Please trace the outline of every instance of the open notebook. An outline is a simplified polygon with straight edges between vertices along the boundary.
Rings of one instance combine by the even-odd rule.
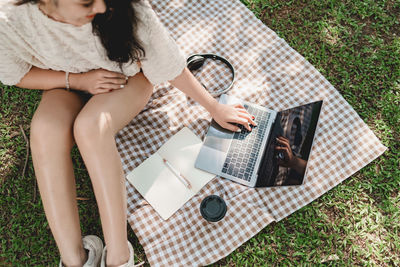
[[[127,176],[128,181],[135,187],[144,198],[157,212],[165,221],[171,216],[201,189],[206,184],[216,176],[195,168],[194,164],[202,144],[202,141],[192,132],[186,127],[184,127],[164,144],[159,150],[131,172]],[[187,188],[163,162],[163,158],[165,159],[189,181],[192,187],[191,189]]]

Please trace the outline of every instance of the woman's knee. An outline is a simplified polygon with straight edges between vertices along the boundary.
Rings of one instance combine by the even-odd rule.
[[[126,117],[126,114],[137,113],[132,110],[135,104],[140,106],[140,109],[143,108],[148,101],[153,91],[153,86],[143,74],[140,73],[132,77],[131,77],[125,90],[130,90],[118,96],[111,93],[109,99],[104,95],[99,98],[93,97],[92,102],[83,108],[76,118],[74,123],[73,130],[74,137],[78,146],[83,143],[90,143],[102,140],[103,137],[113,137],[121,129],[121,117]],[[127,104],[127,99],[130,99],[135,96],[135,101],[130,101]],[[125,116],[121,116],[121,112],[125,112]],[[137,103],[139,98],[142,103]],[[116,104],[119,100],[121,104]],[[118,94],[118,90],[114,93]]]
[[[74,144],[74,140],[72,132],[73,121],[84,104],[78,95],[74,93],[59,89],[44,91],[39,105],[31,121],[30,138],[31,150],[44,151],[51,149],[64,149],[70,151]]]
[[[75,139],[78,146],[83,143],[95,142],[103,137],[107,135],[113,135],[113,125],[111,115],[105,111],[94,114],[87,112],[81,112],[75,120],[73,127],[73,134]]]
[[[74,145],[74,141],[72,133],[72,127],[66,123],[53,118],[47,114],[40,113],[42,114],[35,114],[31,122],[30,127],[30,146],[32,151],[45,153],[51,150],[63,150],[69,152]]]

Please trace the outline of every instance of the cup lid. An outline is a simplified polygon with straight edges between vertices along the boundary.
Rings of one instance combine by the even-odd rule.
[[[202,216],[208,221],[212,222],[216,222],[220,220],[225,216],[227,209],[226,203],[225,202],[221,197],[214,195],[210,195],[203,199],[200,206],[200,211]]]

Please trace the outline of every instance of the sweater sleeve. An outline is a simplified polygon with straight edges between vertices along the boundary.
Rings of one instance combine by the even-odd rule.
[[[27,62],[23,60],[22,51],[18,52],[19,48],[18,43],[14,43],[15,38],[12,38],[17,34],[6,23],[4,18],[0,15],[0,76],[0,80],[3,84],[8,85],[14,85],[20,82],[27,72],[31,69],[32,65]]]
[[[7,36],[2,32],[0,32],[0,80],[3,84],[8,85],[14,85],[19,83],[20,81],[31,68],[31,64],[25,61],[20,57],[18,56],[18,52],[15,50],[7,39]]]
[[[145,58],[141,60],[141,66],[144,74],[150,82],[154,85],[172,80],[182,73],[186,65],[186,60],[182,52],[174,40],[169,34],[167,30],[161,22],[147,1],[142,1],[143,5],[137,12],[140,12],[139,17],[141,17],[144,24],[143,28],[140,32],[140,35],[143,35],[142,42],[145,53]]]

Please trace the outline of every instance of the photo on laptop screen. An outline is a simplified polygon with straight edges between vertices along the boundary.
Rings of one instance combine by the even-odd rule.
[[[312,146],[313,141],[315,134],[321,106],[321,101],[309,104],[290,109],[280,112],[280,116],[281,134],[275,142],[274,155],[271,168],[273,168],[273,175],[270,179],[269,184],[271,186],[288,185],[298,185],[302,184]]]
[[[196,160],[195,167],[215,174],[227,179],[252,187],[302,185],[306,173],[307,163],[310,155],[322,104],[322,100],[304,105],[277,112],[273,110],[226,95],[221,95],[220,102],[226,104],[232,104],[241,103],[251,115],[255,116],[254,121],[258,124],[249,132],[242,125],[238,125],[243,131],[236,133],[223,128],[213,120],[208,130],[201,149]]]

